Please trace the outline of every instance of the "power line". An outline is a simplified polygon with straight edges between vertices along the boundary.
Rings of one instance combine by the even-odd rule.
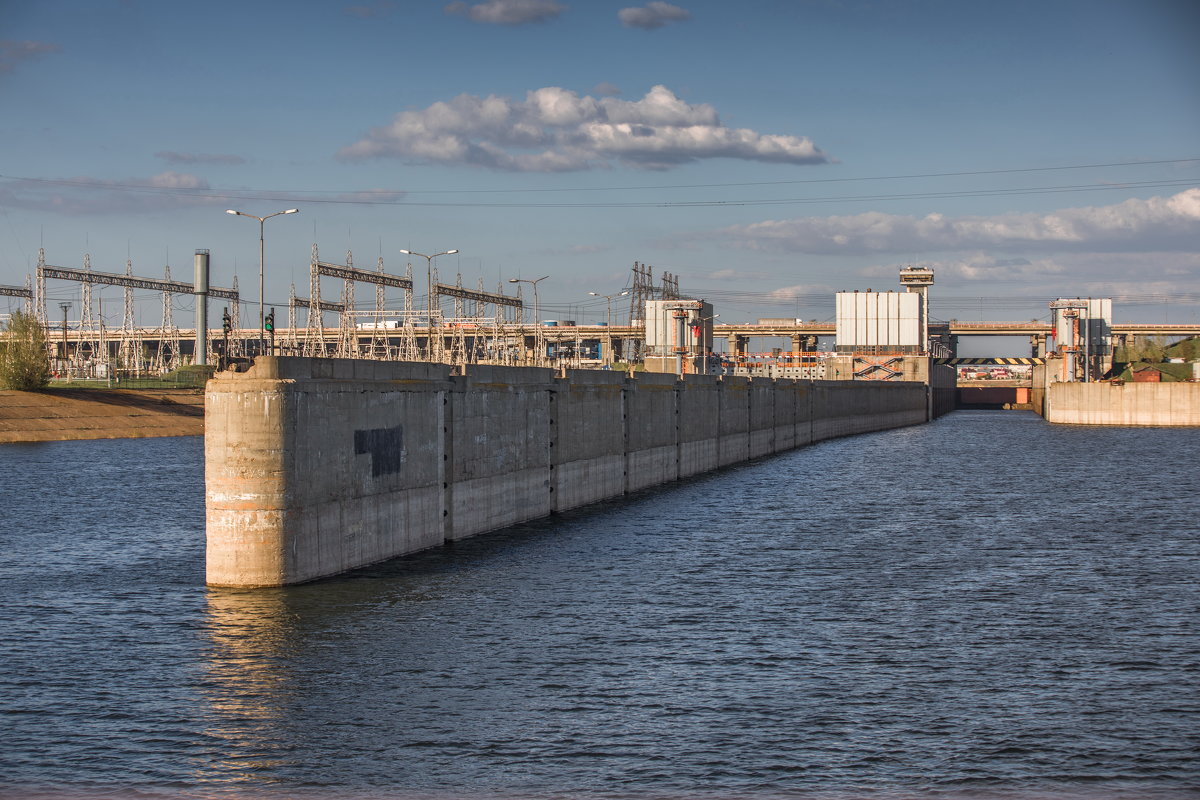
[[[1043,194],[1195,186],[1200,179],[1182,181],[1154,181],[1032,187],[1012,189],[972,190],[941,192],[918,192],[872,195],[828,196],[766,200],[734,200],[580,203],[526,203],[512,202],[490,203],[468,202],[417,202],[303,198],[292,194],[288,199],[309,203],[335,205],[365,205],[456,208],[566,208],[583,209],[606,208],[675,208],[740,207],[851,202],[875,202],[901,200],[1002,196],[1017,196]],[[189,195],[203,199],[242,200],[275,200],[279,197],[225,194]],[[159,193],[181,194],[174,190],[166,190]],[[143,191],[131,188],[124,191]]]
[[[367,205],[438,207],[587,208],[649,208],[775,205],[1017,195],[1048,193],[1175,187],[1193,185],[1197,179],[1073,184],[1002,189],[977,189],[862,195],[837,195],[772,199],[587,202],[572,203],[550,202],[411,201],[405,198],[413,194],[510,194],[544,192],[629,191],[741,187],[879,181],[939,177],[972,176],[1075,170],[1109,167],[1200,162],[1200,157],[1166,160],[1008,169],[785,181],[653,186],[545,189],[379,191],[378,194],[401,194],[405,197],[373,200],[361,197],[314,197],[310,195],[347,192],[328,190],[295,191],[186,189],[129,184],[0,175],[2,179],[68,187],[153,194],[215,200],[262,200],[301,199],[305,202],[335,205]]]
[[[720,188],[756,186],[792,185],[897,180],[925,178],[958,177],[1077,170],[1133,166],[1144,166],[1200,162],[1200,157],[1138,161],[1128,161],[1037,167],[919,173],[871,176],[693,184],[666,184],[642,186],[539,188],[471,189],[344,190],[285,190],[253,189],[237,190],[270,194],[350,194],[354,193],[379,194],[494,194],[635,191],[673,189]],[[99,189],[124,189],[195,196],[234,197],[226,194],[205,194],[209,189],[182,189],[175,187],[156,187],[137,184],[88,180],[51,179],[0,175],[0,178]],[[343,200],[340,202],[360,202],[355,200]]]

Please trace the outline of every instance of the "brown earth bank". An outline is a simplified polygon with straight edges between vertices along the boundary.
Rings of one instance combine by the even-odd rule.
[[[0,390],[0,443],[64,441],[69,440],[203,435],[204,430],[204,392],[200,389],[164,389],[146,390],[51,388],[35,392]]]

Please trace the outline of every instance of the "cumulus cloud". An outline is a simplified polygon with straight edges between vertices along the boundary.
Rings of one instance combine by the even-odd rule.
[[[204,164],[237,165],[245,163],[245,159],[239,156],[228,154],[215,154],[183,153],[172,151],[159,151],[153,155],[171,164]]]
[[[660,28],[670,23],[685,21],[691,18],[690,12],[682,8],[660,0],[654,0],[643,7],[631,7],[620,9],[618,13],[618,18],[622,25],[626,27],[648,30]]]
[[[548,21],[557,17],[565,10],[566,6],[553,0],[486,0],[486,2],[470,5],[460,1],[448,4],[445,8],[446,13],[454,15],[465,16],[474,22],[505,25],[518,25]]]
[[[604,96],[610,96],[614,97],[622,94],[621,88],[609,82],[600,82],[593,90],[597,95]]]
[[[993,216],[950,217],[936,213],[920,217],[871,212],[856,215],[769,221],[718,230],[712,237],[754,250],[824,254],[943,252],[993,248],[1007,250],[1141,249],[1151,245],[1159,249],[1193,249],[1200,245],[1200,188],[1192,188],[1173,196],[1129,200],[1110,206],[1071,208],[1046,214],[1016,213]]]
[[[465,94],[422,110],[398,113],[390,124],[371,130],[365,138],[341,150],[338,157],[351,160],[396,156],[426,163],[465,164],[491,169],[521,172],[563,172],[609,167],[614,161],[643,169],[662,170],[701,159],[724,158],[795,164],[825,163],[831,160],[806,137],[760,134],[751,130],[724,127],[712,105],[686,103],[661,84],[636,101],[583,96],[555,86],[529,91],[523,101],[492,95],[484,98]]]
[[[61,48],[59,45],[45,42],[29,41],[0,40],[0,74],[11,72],[20,63],[48,54],[60,52]]]

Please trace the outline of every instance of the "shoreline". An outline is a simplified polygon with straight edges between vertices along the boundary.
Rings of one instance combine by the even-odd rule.
[[[200,389],[93,389],[56,387],[38,391],[0,390],[0,443],[29,443],[122,438],[143,438],[204,435],[204,391]]]

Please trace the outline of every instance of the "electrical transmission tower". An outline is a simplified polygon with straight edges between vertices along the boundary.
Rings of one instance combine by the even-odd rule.
[[[120,341],[118,349],[118,363],[124,365],[125,369],[130,370],[134,376],[140,376],[142,369],[143,344],[140,331],[136,323],[133,287],[127,284],[123,289],[123,297],[124,301]],[[132,280],[133,276],[131,260],[127,259],[125,275]]]
[[[164,373],[176,368],[180,365],[181,358],[179,329],[174,324],[172,311],[171,292],[164,289],[162,293],[162,305],[163,311],[161,325],[158,332],[159,345],[154,364],[155,372]],[[165,281],[171,282],[170,266],[164,266]]]
[[[420,354],[417,347],[415,327],[413,319],[414,313],[413,292],[412,285],[413,277],[411,260],[406,263],[405,278],[409,285],[404,291],[404,303],[402,323],[402,335],[398,359],[406,361],[420,361]]]
[[[348,275],[343,279],[342,305],[345,310],[339,319],[339,333],[336,348],[336,357],[343,358],[359,358],[353,313],[355,302],[355,294],[354,279]],[[352,251],[347,250],[345,266],[351,273],[355,272],[353,265]]]

